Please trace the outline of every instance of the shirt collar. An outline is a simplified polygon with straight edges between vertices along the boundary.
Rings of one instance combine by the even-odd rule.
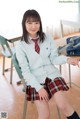
[[[32,41],[32,39],[36,39],[39,38],[39,34],[36,38],[31,38],[33,37],[29,36],[29,41]]]

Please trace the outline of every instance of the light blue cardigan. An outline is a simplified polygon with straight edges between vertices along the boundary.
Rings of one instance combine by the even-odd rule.
[[[22,74],[27,83],[27,85],[31,85],[33,87],[38,91],[42,88],[42,84],[41,86],[40,83],[44,83],[47,76],[48,77],[52,79],[56,78],[57,77],[61,77],[61,75],[59,71],[55,66],[55,65],[59,65],[65,63],[66,63],[67,59],[67,57],[65,56],[58,56],[58,52],[56,47],[55,42],[51,36],[50,35],[46,35],[45,41],[44,42],[40,44],[40,54],[39,54],[36,52],[35,51],[29,44],[25,43],[25,41],[20,41],[17,43],[15,49],[16,47],[16,56],[18,60],[19,64],[21,68]]]

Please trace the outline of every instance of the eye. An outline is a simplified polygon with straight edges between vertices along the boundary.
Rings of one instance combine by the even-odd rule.
[[[35,22],[35,24],[39,24],[39,22]]]
[[[28,22],[28,24],[32,24],[32,22]]]

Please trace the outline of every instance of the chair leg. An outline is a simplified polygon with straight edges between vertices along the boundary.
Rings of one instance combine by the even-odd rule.
[[[60,73],[62,73],[62,69],[61,65],[59,65]]]
[[[70,64],[68,65],[69,67],[69,78],[70,88],[71,86],[71,73]]]
[[[4,75],[5,69],[5,56],[3,56],[3,64],[2,75]]]
[[[26,93],[25,91],[24,103],[23,115],[22,119],[26,119],[27,106],[27,101],[26,97]]]
[[[57,106],[58,115],[58,119],[61,119],[59,108]]]
[[[12,77],[13,71],[13,67],[12,58],[11,61],[11,67],[10,78],[10,84],[12,84]]]

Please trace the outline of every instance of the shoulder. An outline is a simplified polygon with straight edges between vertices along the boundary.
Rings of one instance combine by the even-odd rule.
[[[18,40],[15,46],[15,48],[19,48],[20,46],[20,48],[23,47],[24,43],[25,45],[25,42],[20,40],[19,42]]]
[[[52,38],[52,35],[51,34],[47,34],[46,32],[45,37],[46,38]]]
[[[21,40],[17,42],[15,46],[15,51],[18,52],[24,52],[26,48],[26,44],[25,41],[21,41]]]
[[[48,42],[54,42],[53,36],[50,34],[45,34],[45,40]]]

